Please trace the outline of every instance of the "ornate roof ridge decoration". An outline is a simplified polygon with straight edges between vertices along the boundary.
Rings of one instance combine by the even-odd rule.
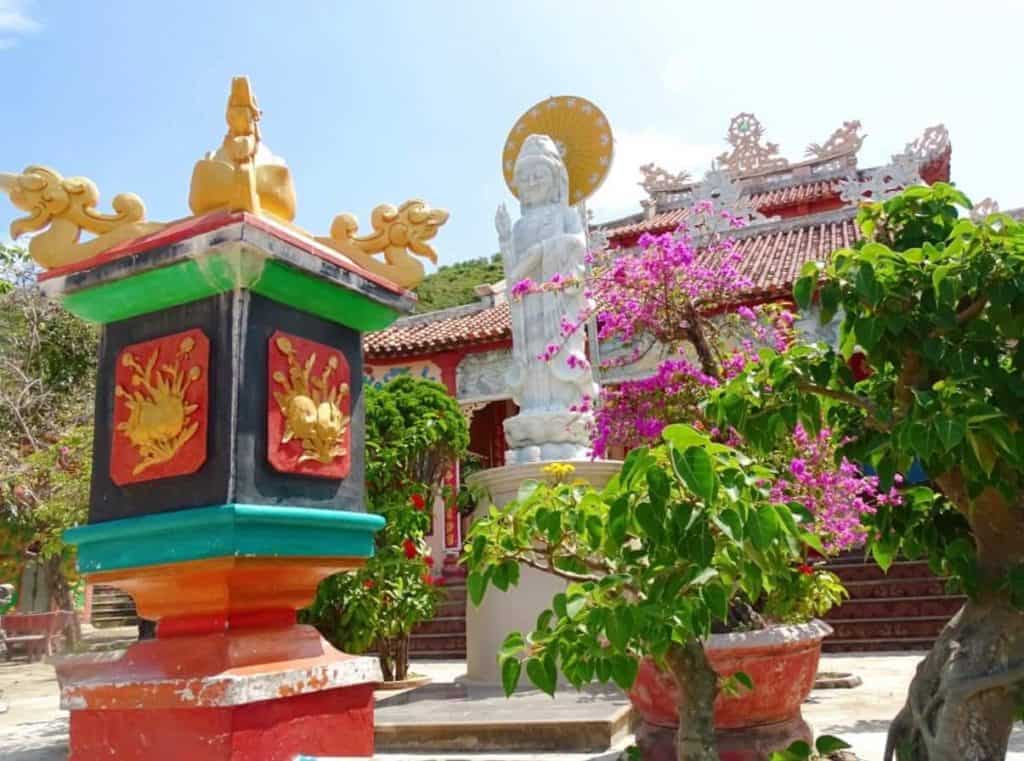
[[[683,170],[674,175],[663,168],[652,162],[641,166],[640,171],[644,178],[638,184],[650,194],[661,191],[681,189],[692,182],[692,176],[688,171]]]
[[[999,203],[990,197],[986,198],[976,203],[971,210],[969,215],[972,220],[976,222],[983,222],[989,215],[999,213],[1000,209]]]
[[[892,156],[889,164],[860,172],[852,178],[840,183],[840,196],[843,200],[854,203],[870,200],[876,201],[891,197],[907,187],[923,183],[921,168],[950,149],[950,141],[947,128],[941,123],[925,129],[921,136],[907,144],[902,152]]]
[[[746,226],[757,225],[779,219],[765,217],[759,210],[749,194],[744,193],[741,178],[726,170],[714,168],[706,173],[701,181],[693,186],[690,197],[686,204],[688,218],[692,220],[691,225],[699,230],[701,234],[712,235],[735,229],[732,222],[735,218],[741,220]]]
[[[857,153],[861,147],[867,135],[860,135],[861,123],[858,119],[844,122],[842,126],[836,129],[823,144],[813,143],[809,144],[805,152],[805,156],[812,157],[819,160],[823,160]]]
[[[731,119],[726,139],[733,147],[732,151],[723,152],[715,160],[715,168],[721,168],[739,175],[789,168],[789,162],[778,154],[778,144],[769,142],[762,144],[761,140],[765,131],[763,126],[753,113],[742,112]]]

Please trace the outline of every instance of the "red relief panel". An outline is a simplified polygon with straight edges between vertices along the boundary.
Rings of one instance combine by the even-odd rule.
[[[203,465],[207,457],[209,341],[201,330],[194,329],[125,347],[118,355],[115,373],[114,423],[111,447],[110,478],[119,486],[193,473]]]
[[[350,472],[351,424],[350,368],[343,354],[339,349],[278,331],[270,337],[268,349],[268,458],[273,468],[280,472],[336,479],[346,478]]]

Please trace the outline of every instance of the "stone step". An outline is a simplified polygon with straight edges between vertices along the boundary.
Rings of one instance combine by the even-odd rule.
[[[853,599],[827,613],[826,620],[830,622],[837,621],[899,619],[904,620],[935,617],[948,619],[954,615],[963,604],[965,598],[951,597],[904,597],[896,598]]]
[[[465,618],[467,607],[466,601],[458,601],[450,602],[446,601],[439,604],[435,618],[439,618],[460,617]]]
[[[851,599],[950,597],[958,597],[958,595],[951,594],[946,580],[939,578],[933,577],[926,579],[897,579],[850,581],[844,581],[844,585],[849,593]]]
[[[828,622],[834,631],[833,637],[836,641],[847,640],[877,640],[896,641],[911,640],[932,642],[949,620],[949,616],[917,616],[915,617],[878,618],[864,620],[838,619],[829,618]]]
[[[438,635],[432,634],[413,634],[410,639],[410,653],[417,655],[430,654],[435,657],[461,658],[465,657],[466,649],[466,638],[464,634],[442,634]]]
[[[855,562],[844,559],[838,559],[829,562],[826,567],[835,573],[846,583],[864,581],[888,581],[896,579],[908,579],[931,580],[936,578],[929,568],[927,563],[922,561],[895,561],[886,572],[872,562],[862,560]]]
[[[464,634],[466,630],[466,622],[464,614],[463,616],[443,617],[436,617],[428,621],[421,624],[414,629],[413,636],[424,635],[437,635]]]

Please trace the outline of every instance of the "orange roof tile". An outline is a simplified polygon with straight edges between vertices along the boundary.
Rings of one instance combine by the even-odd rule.
[[[507,339],[511,337],[508,303],[487,307],[477,305],[475,310],[470,307],[459,307],[400,319],[387,329],[366,334],[364,338],[364,353],[369,357],[399,356],[432,353],[458,346],[486,343]]]
[[[738,231],[736,235],[738,247],[743,256],[739,267],[741,274],[750,278],[754,284],[748,295],[751,301],[787,297],[793,284],[805,262],[827,259],[834,250],[850,246],[861,237],[854,220],[855,208],[818,215],[818,219],[804,218],[773,224],[770,229],[759,231],[756,227]],[[388,329],[364,336],[364,350],[368,358],[424,355],[461,346],[511,340],[508,303],[490,307],[474,305],[400,319]]]

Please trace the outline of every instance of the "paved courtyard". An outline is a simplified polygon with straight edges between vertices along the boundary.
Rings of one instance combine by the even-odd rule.
[[[867,761],[881,761],[888,722],[901,706],[906,686],[921,655],[901,653],[857,656],[824,656],[821,671],[851,671],[861,676],[864,685],[853,689],[815,690],[804,707],[804,716],[817,732],[837,735],[852,743],[858,754]],[[52,667],[47,664],[16,662],[0,663],[0,690],[9,710],[0,716],[0,757],[5,761],[65,761],[67,754],[67,714],[59,709],[58,690]],[[419,761],[457,759],[480,761],[556,761],[613,761],[621,755],[619,748],[603,754],[531,753],[469,754],[447,753],[415,754],[378,754],[379,761]],[[413,671],[430,675],[438,683],[452,683],[465,671],[462,661],[422,661],[414,663]],[[1009,761],[1024,761],[1024,730],[1018,728],[1011,740]],[[621,743],[622,748],[629,744],[628,739]]]

